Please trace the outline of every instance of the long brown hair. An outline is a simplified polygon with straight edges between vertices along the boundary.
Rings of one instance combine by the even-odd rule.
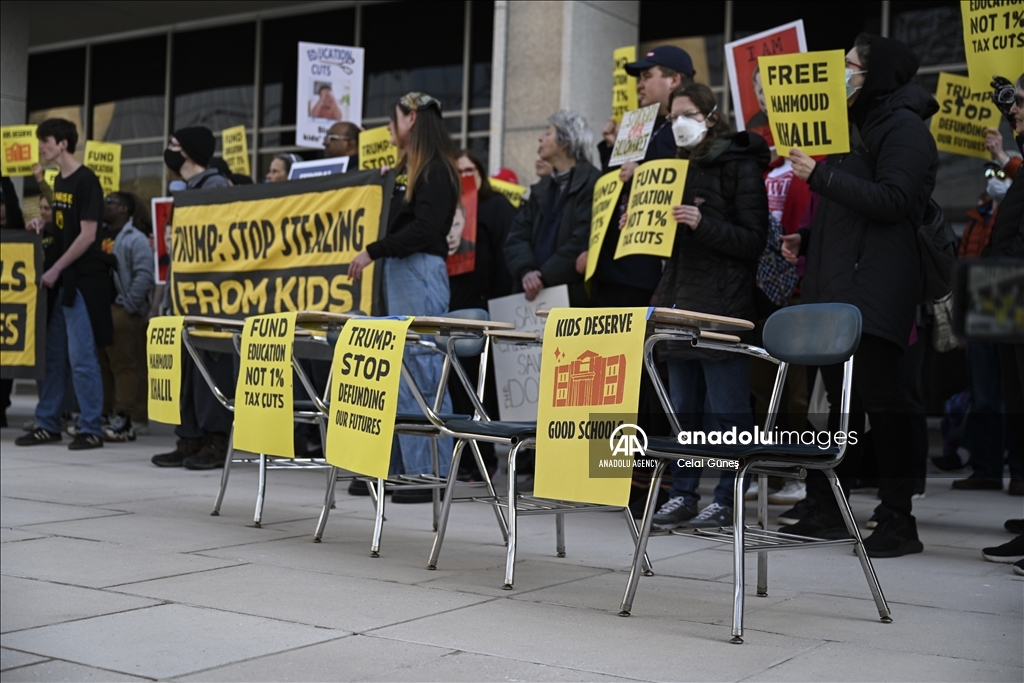
[[[457,167],[454,147],[444,123],[438,106],[418,106],[416,120],[410,131],[410,142],[401,155],[399,166],[404,162],[407,172],[406,201],[411,201],[421,173],[430,162],[436,159],[444,163],[449,173],[451,184],[457,196],[461,195],[461,182]],[[393,127],[397,131],[397,110],[401,109],[406,115],[415,110],[400,101],[392,108],[391,119]]]
[[[717,107],[717,100],[713,92],[708,86],[697,83],[689,83],[678,87],[672,91],[669,97],[669,110],[677,97],[687,96],[704,116],[709,125],[707,134],[702,142],[692,150],[682,148],[678,150],[677,157],[686,159],[701,156],[707,153],[718,139],[730,136],[732,131],[728,120]]]
[[[479,158],[471,151],[467,149],[463,149],[458,152],[456,159],[466,158],[473,164],[481,178],[481,183],[477,193],[480,200],[488,199],[494,192],[485,169]]]

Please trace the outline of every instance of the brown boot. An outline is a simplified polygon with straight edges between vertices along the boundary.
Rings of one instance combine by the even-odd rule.
[[[222,468],[226,460],[228,438],[226,434],[220,433],[213,433],[207,435],[203,441],[203,445],[196,454],[185,459],[183,464],[186,469],[195,470],[204,470]]]
[[[153,457],[151,462],[158,467],[181,467],[185,459],[198,453],[202,443],[202,439],[178,439],[175,450],[169,453],[159,454]]]

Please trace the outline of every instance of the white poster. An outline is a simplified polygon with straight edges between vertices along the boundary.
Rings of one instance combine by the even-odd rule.
[[[492,353],[499,406],[500,419],[508,421],[536,421],[539,393],[541,349],[539,345],[518,345],[511,343],[496,343],[493,348]],[[491,320],[514,323],[517,331],[537,333],[542,338],[546,319],[536,315],[536,310],[570,306],[567,285],[542,289],[533,301],[527,301],[525,295],[521,293],[490,300],[488,306]]]
[[[361,126],[364,65],[364,48],[300,42],[298,46],[299,52],[297,90],[296,131],[296,144],[305,147],[322,148],[326,131],[335,123],[346,120]]]

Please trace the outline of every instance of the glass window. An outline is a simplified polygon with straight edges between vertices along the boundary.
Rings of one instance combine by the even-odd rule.
[[[922,66],[965,62],[962,21],[959,2],[921,2],[893,1],[891,5],[891,36],[904,42],[920,57]]]
[[[164,103],[166,63],[166,36],[153,36],[134,40],[93,46],[91,57],[90,101],[93,113],[91,118],[92,140],[119,141],[145,137],[162,137],[164,133]]]
[[[733,39],[737,39],[797,20],[803,19],[808,51],[815,51],[837,49],[847,50],[852,47],[856,36],[862,32],[877,34],[881,31],[881,2],[876,0],[863,2],[847,2],[840,5],[829,3],[786,2],[764,3],[751,0],[737,0],[733,5]]]
[[[697,82],[720,86],[723,82],[725,3],[706,3],[704,11],[696,12],[687,4],[655,2],[650,0],[640,0],[639,54],[643,53],[658,45],[673,44],[687,51],[693,58]]]
[[[122,163],[120,181],[120,191],[135,193],[145,204],[147,215],[150,201],[153,197],[164,196],[163,190],[163,162],[138,164]]]
[[[494,17],[494,2],[477,2],[472,4],[470,45],[471,61],[471,82],[470,107],[474,109],[479,108],[489,108],[491,104],[491,79],[493,51]]]
[[[480,161],[485,169],[489,168],[489,155],[490,137],[477,137],[469,139],[468,147]]]
[[[67,50],[30,54],[28,60],[27,107],[29,123],[36,124],[47,118],[58,117],[72,121],[78,128],[80,140],[84,140],[87,136],[82,129],[83,116],[86,51],[84,47]]]
[[[253,92],[255,49],[255,23],[247,23],[173,34],[172,90],[174,97],[173,129],[191,126],[207,126],[216,133],[227,127],[243,124],[250,128],[253,124]]]

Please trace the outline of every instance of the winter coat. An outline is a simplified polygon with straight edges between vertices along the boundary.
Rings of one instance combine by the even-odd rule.
[[[574,169],[558,227],[555,253],[543,263],[536,263],[535,253],[549,196],[555,185],[551,177],[547,177],[532,186],[528,202],[512,223],[505,246],[505,254],[514,292],[523,292],[522,279],[526,273],[540,269],[544,287],[550,287],[565,284],[569,285],[570,303],[575,306],[585,305],[587,296],[583,283],[583,275],[577,272],[575,266],[578,256],[587,249],[591,224],[593,189],[601,173],[587,161],[579,161]]]
[[[415,253],[425,253],[446,258],[448,250],[446,238],[454,218],[460,195],[448,164],[439,159],[433,159],[421,170],[412,199],[406,202],[406,189],[403,182],[404,172],[396,180],[395,190],[391,200],[387,234],[381,239],[367,246],[367,253],[375,260],[383,257],[404,258]]]
[[[113,245],[113,254],[116,258],[116,265],[113,272],[116,294],[115,303],[124,307],[130,316],[141,316],[147,314],[149,309],[149,297],[154,284],[154,263],[153,252],[145,235],[134,226],[130,220],[118,232]]]
[[[666,268],[659,303],[664,306],[750,320],[755,319],[754,300],[755,279],[758,261],[766,246],[769,227],[769,210],[763,174],[771,156],[766,141],[755,134],[740,132],[729,138],[720,138],[706,154],[691,158],[682,203],[698,206],[702,216],[696,231],[683,224],[678,224],[671,258]],[[698,358],[721,357],[725,352],[700,351],[677,345],[669,345],[665,358]]]
[[[1024,173],[1019,172],[1020,163],[1018,162],[1012,172],[1007,168],[1008,175],[1012,175],[1014,180],[999,207],[998,214],[992,226],[992,232],[988,247],[982,253],[982,258],[996,258],[1005,257],[1024,258]],[[1024,149],[1024,136],[1016,136],[1016,142]]]

